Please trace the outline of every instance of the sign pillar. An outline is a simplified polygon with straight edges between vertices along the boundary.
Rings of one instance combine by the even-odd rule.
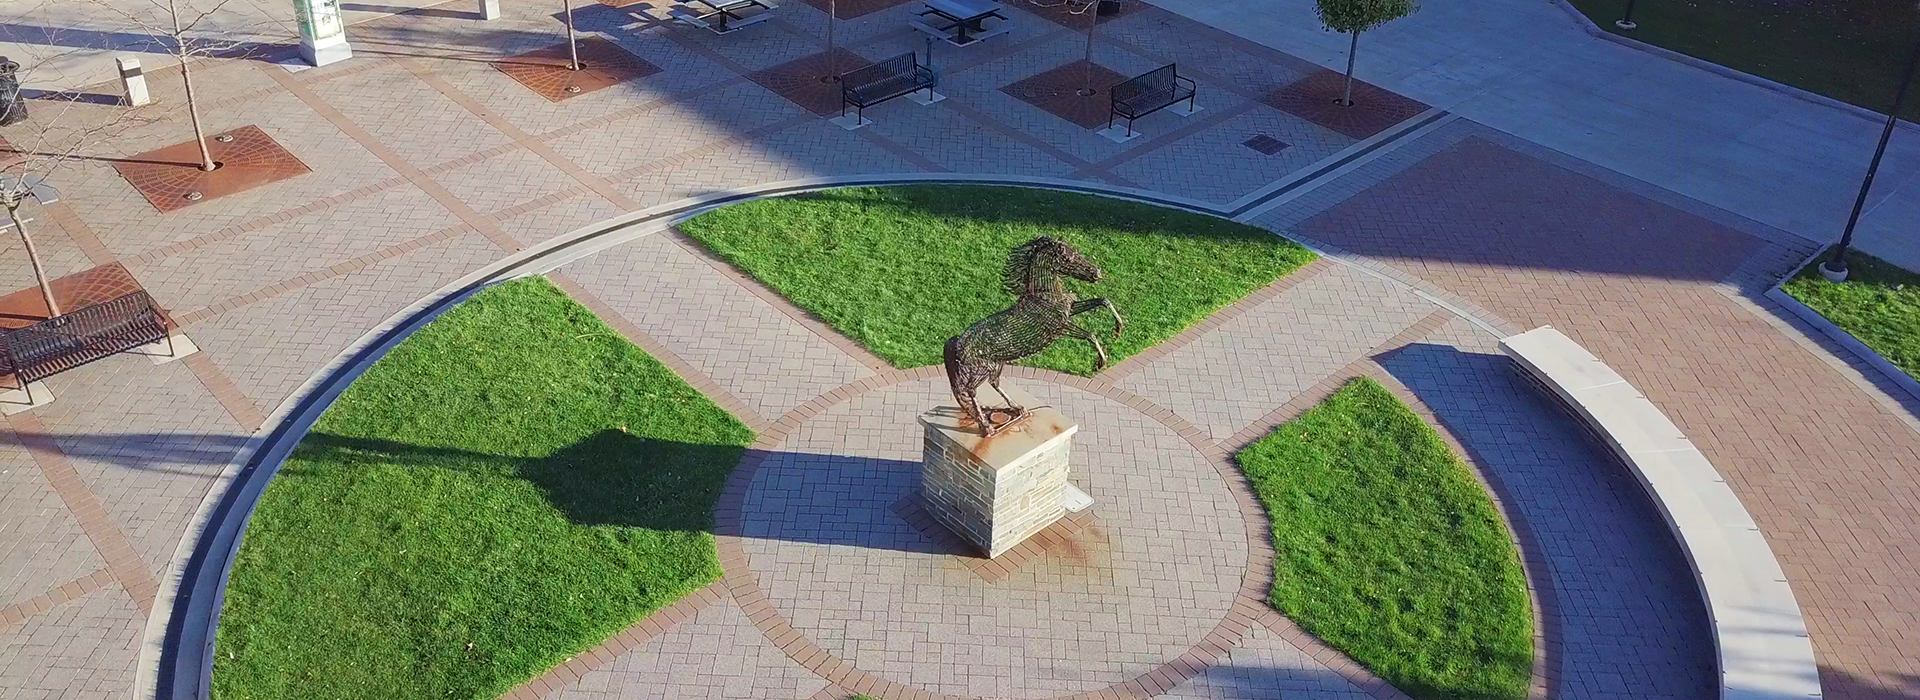
[[[300,50],[302,57],[313,66],[322,66],[351,58],[351,51],[347,42],[337,0],[293,0],[299,29],[301,35]]]

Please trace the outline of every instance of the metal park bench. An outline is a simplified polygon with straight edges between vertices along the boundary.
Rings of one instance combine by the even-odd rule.
[[[894,98],[924,90],[928,93],[925,99],[915,98],[924,104],[929,104],[941,98],[932,89],[937,86],[937,76],[932,69],[918,64],[916,54],[910,52],[879,61],[844,74],[840,77],[843,101],[841,116],[842,126],[852,129],[871,123],[864,119],[864,109]],[[844,123],[847,106],[856,108],[856,115],[851,125]]]
[[[167,321],[159,308],[145,291],[136,291],[99,303],[86,306],[72,312],[45,319],[24,327],[0,330],[0,375],[11,375],[16,383],[27,392],[28,403],[33,403],[31,384],[45,378],[127,350],[165,340],[169,342],[169,354],[173,352]]]
[[[1178,75],[1175,64],[1169,64],[1116,85],[1110,90],[1111,104],[1108,131],[1112,131],[1114,118],[1127,119],[1126,139],[1134,135],[1133,122],[1137,119],[1184,101],[1187,103],[1182,115],[1191,114],[1195,109],[1193,103],[1197,88],[1193,81]]]

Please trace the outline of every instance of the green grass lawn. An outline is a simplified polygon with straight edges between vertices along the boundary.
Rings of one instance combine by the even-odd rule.
[[[1524,697],[1532,672],[1532,621],[1523,573],[1506,529],[1485,491],[1433,430],[1374,380],[1356,379],[1323,403],[1240,452],[1236,458],[1271,518],[1276,560],[1270,603],[1303,627],[1412,696],[1424,699],[1511,699]]]
[[[1903,269],[1864,253],[1850,251],[1847,258],[1849,277],[1844,283],[1829,283],[1817,270],[1818,260],[1808,265],[1783,286],[1784,291],[1816,311],[1910,375],[1920,380],[1920,275]]]
[[[941,364],[943,343],[973,322],[1013,304],[1014,298],[1001,289],[999,275],[1010,249],[1039,235],[1053,235],[1076,246],[1108,274],[1099,284],[1072,283],[1080,297],[1104,296],[1114,301],[1128,323],[1123,337],[1111,339],[1112,318],[1101,310],[1081,315],[1078,321],[1099,333],[1114,363],[1174,335],[1187,326],[1314,259],[1312,252],[1263,230],[1204,215],[1092,196],[1022,188],[959,186],[910,186],[883,188],[853,188],[736,204],[695,218],[680,226],[686,233],[899,368]],[[1089,343],[1065,339],[1024,364],[1080,374],[1091,374],[1095,355]]]
[[[1887,114],[1902,72],[1920,35],[1920,8],[1909,0],[1639,0],[1633,15],[1639,28],[1621,32],[1612,23],[1621,17],[1628,0],[1569,0],[1601,29]],[[1920,121],[1920,100],[1910,96],[1902,117]]]
[[[711,509],[725,477],[754,436],[749,430],[542,278],[484,290],[407,339],[350,386],[319,421],[268,487],[253,517],[233,571],[218,631],[213,690],[221,700],[490,699],[603,640],[649,613],[717,579],[721,572],[710,533]]]

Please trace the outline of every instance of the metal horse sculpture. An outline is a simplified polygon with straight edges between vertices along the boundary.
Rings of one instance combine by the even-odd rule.
[[[1005,364],[1039,353],[1064,336],[1090,341],[1098,354],[1096,372],[1108,365],[1108,355],[1093,332],[1074,324],[1071,317],[1100,307],[1109,310],[1115,321],[1114,337],[1119,337],[1125,322],[1113,304],[1105,298],[1078,300],[1065,284],[1064,276],[1092,283],[1100,280],[1105,272],[1073,247],[1056,238],[1040,236],[1012,250],[1003,272],[1003,286],[1018,298],[1014,305],[972,324],[963,333],[948,340],[944,350],[945,365],[954,397],[963,413],[972,418],[984,436],[993,436],[1022,417],[1027,409],[1013,404],[998,385]],[[985,409],[975,399],[981,383],[989,383],[1007,404],[1005,409]],[[1011,414],[1007,420],[995,425],[990,415],[997,410]]]

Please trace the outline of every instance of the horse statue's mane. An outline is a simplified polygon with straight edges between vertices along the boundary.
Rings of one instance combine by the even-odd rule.
[[[1024,297],[1031,289],[1036,266],[1042,253],[1060,247],[1063,242],[1048,236],[1040,236],[1018,246],[1011,251],[1003,269],[1003,288],[1010,294],[1016,297]]]

